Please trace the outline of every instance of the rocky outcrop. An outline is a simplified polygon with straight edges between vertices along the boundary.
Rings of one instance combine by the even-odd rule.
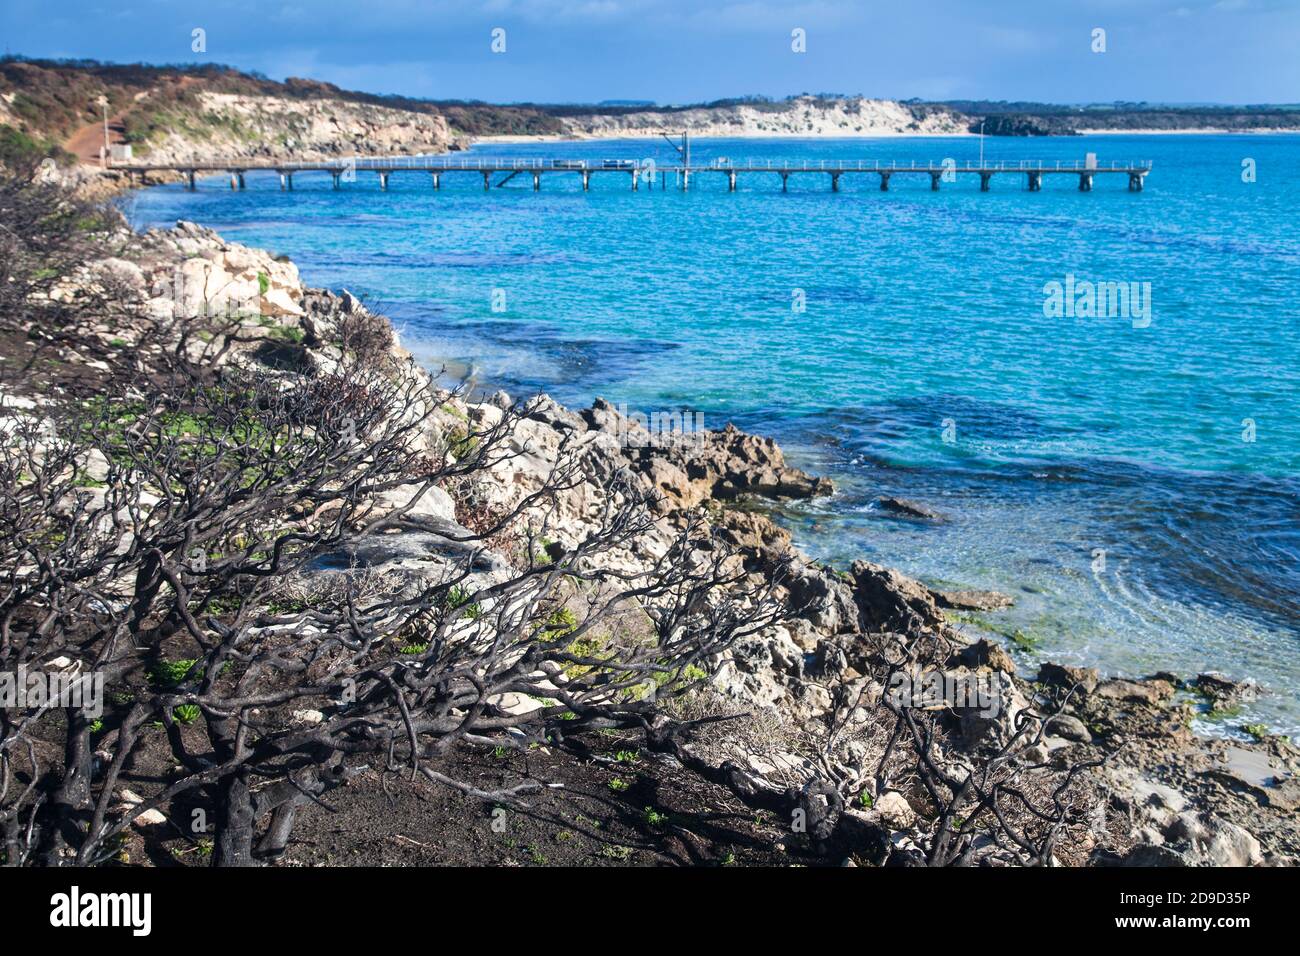
[[[734,501],[745,496],[772,498],[808,498],[834,494],[833,482],[787,465],[775,440],[742,432],[729,423],[723,430],[652,431],[605,400],[598,398],[590,408],[579,413],[585,429],[613,439],[640,473],[676,507],[691,507],[709,500]],[[549,404],[546,411],[530,413],[533,418],[559,417]],[[571,429],[578,427],[572,419],[561,426]]]

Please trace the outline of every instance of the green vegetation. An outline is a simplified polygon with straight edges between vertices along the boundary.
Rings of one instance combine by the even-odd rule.
[[[562,607],[555,610],[548,618],[543,628],[541,638],[548,642],[557,641],[572,633],[577,628],[577,623],[574,613],[567,607]],[[574,642],[572,646],[585,643],[580,640]]]
[[[1015,629],[1009,636],[1009,639],[1015,647],[1024,652],[1033,652],[1037,650],[1041,643],[1041,638],[1035,635],[1029,634],[1019,629]]]
[[[148,674],[149,681],[165,689],[179,686],[189,676],[197,677],[201,675],[203,669],[194,667],[199,662],[195,659],[182,659],[178,660],[162,660]]]
[[[608,788],[615,792],[624,792],[630,789],[631,784],[620,778],[613,778],[608,783]]]
[[[0,164],[15,169],[35,167],[44,159],[50,158],[61,164],[70,163],[74,158],[55,143],[35,138],[11,126],[0,124]]]
[[[173,707],[172,716],[177,722],[188,725],[192,723],[199,718],[201,711],[198,705],[192,704],[184,704]]]
[[[472,594],[469,590],[459,585],[453,585],[448,591],[443,600],[443,607],[450,612],[460,611],[455,617],[462,617],[472,620],[476,620],[482,615],[481,606],[477,603],[471,603]]]
[[[1258,742],[1264,742],[1270,736],[1267,726],[1261,723],[1251,723],[1242,725],[1240,729]]]
[[[447,432],[447,448],[457,461],[464,461],[472,458],[479,448],[479,439],[465,428],[459,426]]]
[[[276,325],[269,330],[269,334],[271,338],[287,344],[300,345],[305,341],[306,335],[302,329],[294,326],[282,326]]]

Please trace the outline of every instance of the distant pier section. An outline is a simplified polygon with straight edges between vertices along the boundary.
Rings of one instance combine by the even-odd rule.
[[[113,162],[111,168],[142,178],[153,172],[179,173],[191,191],[196,188],[199,175],[228,174],[231,189],[244,189],[249,172],[278,174],[281,190],[292,190],[295,176],[318,173],[330,176],[335,190],[363,175],[377,177],[380,189],[387,190],[391,176],[421,174],[430,178],[431,187],[437,191],[448,174],[468,174],[480,177],[485,191],[523,177],[531,177],[533,190],[541,190],[543,177],[562,175],[581,178],[582,188],[587,191],[594,176],[624,177],[633,192],[641,186],[687,190],[701,177],[725,177],[730,191],[736,191],[739,176],[779,176],[782,190],[787,191],[791,176],[823,178],[835,192],[846,177],[876,177],[881,191],[888,191],[893,177],[929,177],[931,190],[939,191],[941,184],[978,177],[980,191],[989,191],[993,176],[1020,176],[1027,191],[1040,191],[1044,178],[1051,176],[1077,177],[1079,191],[1090,192],[1097,177],[1127,178],[1128,191],[1140,192],[1153,165],[1150,161],[1100,164],[1092,156],[1082,161],[925,162],[888,162],[877,160],[714,160],[706,165],[677,162],[665,165],[624,159],[570,159],[427,156],[408,156],[307,161],[175,163]]]

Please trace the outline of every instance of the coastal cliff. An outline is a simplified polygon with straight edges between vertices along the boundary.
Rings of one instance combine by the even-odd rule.
[[[969,119],[952,110],[862,97],[831,98],[803,96],[775,102],[746,102],[650,111],[564,116],[565,133],[574,137],[655,137],[665,130],[685,129],[698,136],[721,137],[822,137],[929,135],[952,135],[968,133]]]

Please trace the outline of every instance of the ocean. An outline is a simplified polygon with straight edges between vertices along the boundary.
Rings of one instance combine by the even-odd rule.
[[[249,174],[247,191],[231,192],[224,177],[142,190],[122,202],[138,227],[192,219],[239,241],[293,257],[308,284],[352,290],[395,319],[405,345],[435,368],[447,359],[517,396],[543,389],[566,403],[588,404],[596,395],[643,413],[683,410],[777,437],[794,463],[837,480],[837,496],[777,509],[805,552],[842,567],[859,557],[896,567],[936,587],[997,589],[1016,598],[1014,609],[966,616],[963,628],[1004,638],[1031,672],[1037,659],[1086,664],[1120,676],[1211,671],[1258,681],[1266,694],[1237,714],[1201,717],[1198,731],[1236,736],[1248,722],[1300,735],[1300,135],[1108,135],[1043,139],[985,139],[989,161],[1153,161],[1143,192],[1129,193],[1125,176],[1098,176],[1092,193],[1079,193],[1077,176],[1046,176],[1041,192],[1026,192],[1023,175],[995,176],[986,194],[970,174],[931,191],[928,177],[895,175],[886,193],[875,175],[846,175],[834,193],[825,174],[792,174],[785,194],[776,173],[740,174],[735,194],[718,173],[632,192],[628,173],[597,173],[585,194],[577,172],[518,177],[486,194],[477,173],[447,173],[437,193],[425,173],[395,172],[385,193],[367,172],[335,192],[326,174],[297,174],[293,192],[281,192],[273,174]],[[693,160],[975,161],[978,137],[829,140],[694,140]],[[477,155],[675,161],[674,150],[664,140],[482,145]],[[880,495],[909,497],[944,514],[943,522],[910,522],[880,510]],[[1090,310],[1087,289],[1102,291]]]

